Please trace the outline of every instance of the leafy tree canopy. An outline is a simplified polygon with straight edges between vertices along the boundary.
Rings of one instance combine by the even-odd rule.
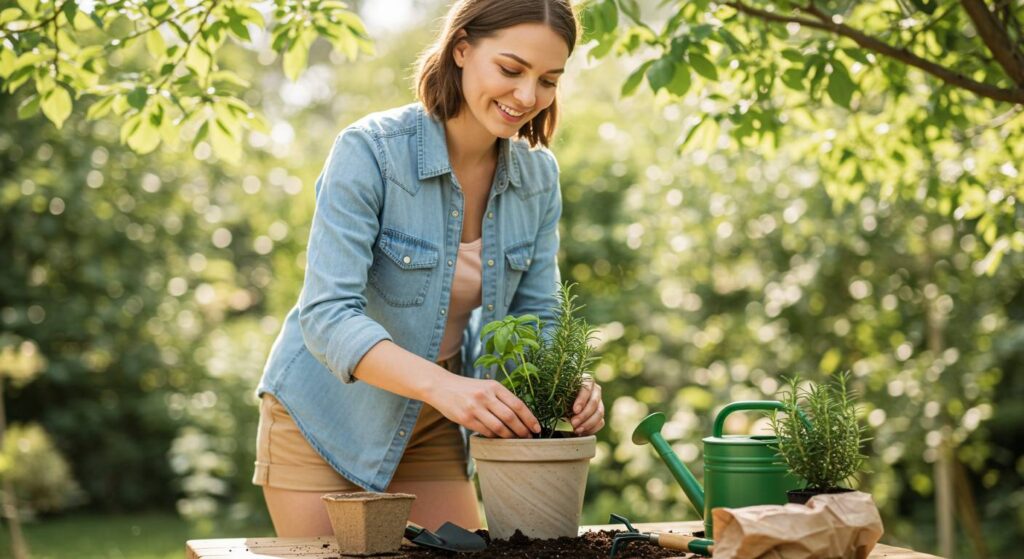
[[[121,140],[138,153],[152,152],[162,141],[174,146],[186,137],[194,144],[207,138],[218,155],[231,161],[240,158],[242,130],[265,128],[265,121],[239,96],[250,84],[234,71],[221,68],[217,62],[228,39],[244,46],[268,45],[281,56],[285,75],[295,80],[306,66],[309,49],[317,37],[323,37],[350,59],[374,50],[361,21],[346,3],[333,0],[276,0],[272,3],[243,0],[121,0],[98,2],[90,0],[19,0],[0,9],[0,84],[8,94],[27,86],[35,92],[25,97],[17,113],[22,119],[40,112],[60,129],[76,103],[91,102],[87,117],[97,119],[112,113],[122,118]]]
[[[677,143],[682,150],[694,142],[716,147],[723,131],[738,149],[758,149],[769,155],[783,143],[801,145],[805,157],[820,169],[820,180],[837,206],[858,200],[867,192],[877,192],[885,199],[903,198],[923,202],[926,210],[973,223],[990,249],[975,270],[992,274],[1008,251],[1024,251],[1024,217],[1017,202],[1024,192],[1020,161],[1024,160],[1024,2],[1009,0],[987,3],[982,0],[902,0],[875,2],[730,0],[722,2],[703,0],[668,1],[648,10],[635,0],[594,0],[586,3],[584,40],[596,42],[591,57],[621,56],[636,67],[620,88],[624,95],[632,94],[645,80],[652,90],[678,99],[689,111]]]

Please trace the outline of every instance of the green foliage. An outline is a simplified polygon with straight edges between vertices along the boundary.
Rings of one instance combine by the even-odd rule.
[[[728,135],[732,149],[756,150],[770,157],[787,143],[821,171],[822,183],[837,209],[858,202],[868,193],[885,200],[919,199],[928,212],[966,222],[977,229],[989,250],[977,263],[979,272],[992,274],[1007,253],[1024,251],[1024,221],[1015,203],[1024,193],[1024,172],[1019,163],[1024,157],[1024,3],[1007,1],[994,7],[983,2],[916,3],[754,2],[669,1],[654,6],[610,0],[592,0],[584,3],[584,41],[593,44],[587,55],[593,58],[615,56],[629,61],[633,71],[622,82],[621,95],[634,95],[645,75],[651,90],[677,102],[693,118],[675,141],[679,151],[722,148],[718,135]],[[938,155],[944,161],[940,168],[920,163]],[[827,138],[809,139],[823,127],[831,132]]]
[[[0,479],[8,480],[13,488],[15,500],[23,516],[31,516],[37,513],[54,512],[79,503],[84,496],[73,475],[67,462],[40,425],[36,424],[10,425],[3,435],[3,444],[0,448]]]
[[[789,378],[788,389],[782,393],[781,400],[788,406],[785,412],[773,410],[770,416],[772,428],[778,437],[777,450],[793,474],[806,481],[808,489],[828,490],[840,487],[840,483],[850,483],[863,469],[867,458],[861,451],[867,440],[864,436],[865,429],[858,418],[857,396],[849,387],[849,373],[838,373],[831,382],[803,385],[798,377]]]
[[[486,367],[497,366],[502,372],[502,383],[527,405],[542,427],[541,436],[552,437],[559,421],[570,416],[572,405],[595,359],[591,357],[593,329],[579,314],[582,308],[575,303],[577,297],[572,293],[573,284],[565,283],[560,286],[554,324],[546,328],[536,315],[510,316],[488,323],[480,332],[485,349],[474,365]],[[510,371],[506,366],[510,361],[513,365]]]
[[[112,1],[83,3],[70,0],[47,2],[22,1],[0,10],[0,78],[4,92],[15,93],[28,84],[36,90],[23,98],[17,116],[27,119],[39,111],[59,129],[64,125],[75,104],[91,98],[88,117],[95,120],[113,114],[121,119],[121,141],[139,153],[150,153],[163,142],[173,149],[186,139],[194,146],[207,139],[219,156],[230,161],[239,161],[243,134],[247,130],[267,131],[266,121],[239,96],[251,85],[235,71],[221,67],[222,54],[229,41],[247,48],[255,47],[261,35],[269,31],[272,50],[282,56],[285,75],[295,81],[306,67],[309,51],[317,37],[322,37],[351,60],[374,51],[363,24],[344,2],[333,0],[274,0],[270,22],[260,8],[271,11],[265,2],[245,0],[187,2],[183,0]]]

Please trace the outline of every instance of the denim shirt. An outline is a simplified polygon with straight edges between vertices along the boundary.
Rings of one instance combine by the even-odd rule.
[[[310,232],[304,283],[297,305],[290,311],[270,353],[256,394],[272,393],[289,412],[308,442],[341,475],[367,490],[384,491],[390,483],[423,404],[356,380],[352,372],[368,350],[385,339],[432,362],[437,360],[448,315],[454,271],[463,224],[464,198],[448,159],[443,123],[429,116],[419,103],[366,116],[339,133],[315,186],[316,207]],[[499,139],[498,162],[482,224],[482,306],[474,311],[463,337],[463,375],[478,378],[491,375],[472,366],[480,350],[478,335],[481,325],[509,314],[532,313],[551,320],[559,277],[556,259],[561,201],[556,160],[547,149],[530,149],[524,141]]]

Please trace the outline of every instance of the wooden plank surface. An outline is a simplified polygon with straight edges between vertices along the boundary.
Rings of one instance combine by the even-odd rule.
[[[186,559],[326,559],[339,557],[334,537],[322,536],[305,538],[240,538],[189,540],[186,544]],[[704,529],[700,521],[683,522],[635,523],[634,527],[643,532],[655,531],[691,533]],[[911,550],[878,544],[869,556],[872,559],[941,559],[936,556],[917,552]],[[580,532],[624,529],[623,525],[594,525],[581,527]],[[388,556],[395,559],[400,556]]]

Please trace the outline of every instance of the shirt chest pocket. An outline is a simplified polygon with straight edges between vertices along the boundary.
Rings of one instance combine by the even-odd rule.
[[[506,269],[505,272],[505,307],[510,305],[524,273],[527,271],[532,263],[533,250],[534,246],[532,242],[523,242],[512,245],[505,250]]]
[[[419,238],[385,227],[381,232],[380,238],[374,250],[374,261],[369,273],[369,283],[388,304],[402,307],[423,305],[430,286],[431,278],[439,260],[439,250],[434,244]]]

